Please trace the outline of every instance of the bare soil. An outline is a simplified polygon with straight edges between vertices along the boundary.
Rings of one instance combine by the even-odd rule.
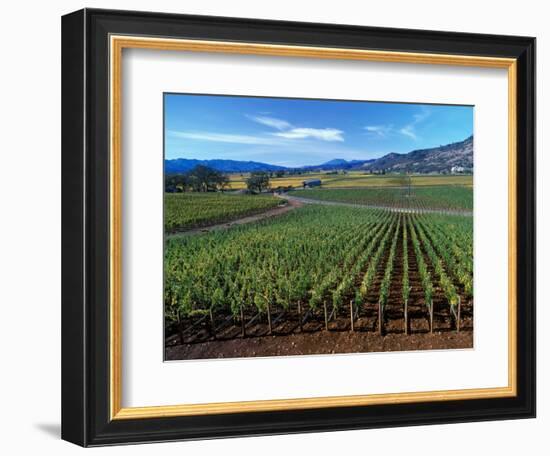
[[[458,333],[451,331],[406,335],[402,333],[389,333],[384,336],[380,336],[376,333],[355,331],[319,331],[314,333],[298,333],[286,335],[273,335],[269,336],[237,338],[221,341],[210,341],[193,344],[176,345],[166,347],[166,360],[175,360],[280,356],[347,353],[356,353],[398,351],[441,349],[464,349],[473,347],[473,331],[462,331]]]

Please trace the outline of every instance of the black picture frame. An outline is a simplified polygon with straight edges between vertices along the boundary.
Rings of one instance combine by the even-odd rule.
[[[64,16],[62,22],[62,438],[81,446],[93,446],[145,442],[325,431],[526,418],[535,417],[535,152],[535,38],[489,35],[216,17],[89,9],[85,9]],[[517,58],[517,221],[517,282],[517,393],[516,397],[410,403],[177,417],[110,420],[109,279],[109,37],[113,34],[246,42],[459,55]]]

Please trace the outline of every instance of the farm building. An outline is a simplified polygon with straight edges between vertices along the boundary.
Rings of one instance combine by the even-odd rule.
[[[306,188],[310,188],[314,187],[321,186],[321,180],[319,179],[311,179],[303,181],[303,187]]]
[[[454,174],[463,173],[465,171],[464,167],[460,166],[453,166],[451,169],[451,173]]]

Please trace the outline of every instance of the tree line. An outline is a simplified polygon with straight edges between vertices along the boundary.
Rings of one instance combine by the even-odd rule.
[[[165,192],[171,193],[184,192],[210,192],[223,191],[229,189],[230,185],[230,179],[228,175],[224,173],[207,166],[202,165],[198,165],[186,173],[168,174],[165,177]],[[262,193],[270,188],[270,174],[266,172],[252,172],[246,180],[247,189],[252,193]]]

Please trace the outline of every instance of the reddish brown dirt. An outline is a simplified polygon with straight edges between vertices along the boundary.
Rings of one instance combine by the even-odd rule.
[[[166,348],[166,360],[174,360],[245,357],[278,356],[323,354],[398,351],[440,349],[473,348],[473,342],[472,331],[462,331],[458,333],[449,331],[438,333],[419,333],[407,336],[403,334],[388,334],[382,337],[373,332],[329,331],[319,331],[312,333],[298,333],[287,335],[277,335],[258,337],[235,338],[230,340],[220,341],[210,341],[200,343],[170,346]]]

